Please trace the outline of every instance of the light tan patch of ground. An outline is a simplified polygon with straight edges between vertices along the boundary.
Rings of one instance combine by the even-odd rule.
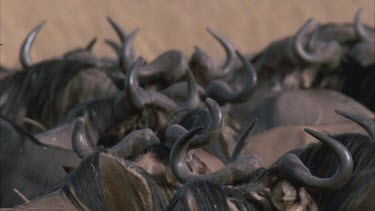
[[[83,46],[92,38],[96,36],[100,39],[94,51],[99,55],[114,55],[102,42],[104,38],[116,38],[114,33],[106,21],[106,16],[111,16],[117,21],[128,31],[140,26],[141,30],[135,42],[136,53],[150,60],[167,49],[178,49],[190,55],[195,45],[199,46],[215,57],[215,61],[221,61],[224,54],[213,39],[204,29],[208,26],[229,38],[239,50],[245,53],[259,50],[271,41],[294,33],[307,19],[312,17],[321,22],[351,22],[356,11],[360,7],[365,7],[364,21],[372,26],[375,26],[374,0],[316,0],[312,1],[304,0],[263,1],[249,0],[191,0],[187,1],[149,0],[139,0],[135,1],[123,0],[109,1],[105,0],[0,0],[0,40],[2,44],[0,52],[0,61],[2,65],[19,68],[18,53],[22,41],[28,32],[42,20],[47,20],[46,24],[38,37],[32,50],[32,58],[34,62],[60,55],[64,52],[75,47]]]

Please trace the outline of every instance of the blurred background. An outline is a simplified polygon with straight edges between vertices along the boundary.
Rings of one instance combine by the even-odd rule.
[[[270,1],[242,0],[191,0],[187,1],[147,0],[132,1],[128,0],[30,0],[0,0],[0,40],[2,44],[0,52],[0,63],[8,67],[20,67],[18,59],[18,52],[22,42],[31,29],[43,20],[48,21],[38,36],[30,53],[34,63],[45,59],[52,58],[74,48],[84,46],[94,37],[98,37],[98,42],[94,48],[95,54],[113,56],[115,54],[102,42],[106,38],[118,39],[106,19],[108,15],[116,21],[128,32],[139,26],[141,30],[134,43],[136,53],[150,61],[159,54],[170,49],[177,49],[182,51],[189,57],[193,51],[194,46],[198,46],[214,57],[214,61],[218,62],[223,59],[224,53],[218,44],[206,31],[206,27],[210,27],[226,37],[243,53],[248,53],[260,50],[272,41],[295,33],[298,28],[310,18],[314,18],[319,22],[325,23],[330,22],[352,22],[354,15],[358,8],[363,7],[364,11],[363,21],[371,26],[375,26],[375,0],[318,0],[310,1],[306,0]]]

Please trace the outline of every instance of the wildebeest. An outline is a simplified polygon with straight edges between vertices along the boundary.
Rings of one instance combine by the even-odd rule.
[[[16,189],[29,198],[32,199],[40,195],[48,193],[58,186],[62,179],[67,175],[62,166],[71,166],[75,167],[80,161],[79,157],[72,151],[61,148],[51,145],[47,145],[40,142],[27,132],[4,117],[0,117],[0,169],[0,207],[11,207],[24,202],[16,193],[13,189]]]
[[[273,42],[268,47],[253,58],[252,61],[258,71],[259,79],[259,86],[276,90],[283,90],[293,88],[308,88],[314,85],[315,78],[324,76],[329,77],[333,74],[340,75],[335,70],[342,66],[349,59],[353,59],[364,66],[367,66],[374,62],[373,57],[375,50],[371,40],[371,35],[372,28],[362,25],[360,18],[363,10],[359,10],[355,17],[354,24],[326,24],[317,27],[310,33],[307,31],[315,24],[312,19],[306,22],[306,24],[300,28],[294,36]]]
[[[249,209],[251,208],[261,210],[268,209],[272,210],[285,209],[305,209],[309,210],[314,208],[314,202],[304,189],[326,191],[340,189],[350,178],[353,166],[353,162],[349,152],[344,146],[334,139],[310,130],[306,130],[311,134],[328,145],[335,153],[339,158],[339,166],[332,169],[338,171],[332,176],[328,178],[321,178],[312,176],[296,155],[289,153],[283,156],[268,169],[261,168],[253,166],[253,169],[242,176],[241,171],[233,169],[227,170],[223,169],[206,175],[193,175],[184,163],[184,158],[188,145],[189,139],[197,132],[192,129],[189,133],[179,140],[174,147],[171,154],[172,165],[172,169],[180,182],[207,181],[216,183],[222,185],[231,185],[223,187],[227,202],[233,210]],[[190,206],[200,206],[195,204],[194,196],[186,192],[177,196],[181,197],[173,199],[170,205],[180,205],[185,203],[177,201],[181,200],[190,202]],[[182,209],[182,207],[172,207],[169,209]],[[253,158],[253,162],[257,163],[256,158]],[[248,168],[251,164],[255,164],[250,162]],[[215,204],[220,202],[212,202]]]
[[[334,138],[344,145],[350,152],[353,158],[353,171],[352,176],[345,186],[335,191],[324,193],[310,193],[317,204],[319,209],[326,210],[330,210],[334,209],[341,210],[357,210],[361,209],[366,210],[370,210],[374,207],[371,202],[372,194],[375,189],[375,184],[373,178],[372,180],[375,164],[374,156],[375,152],[375,121],[358,115],[338,111],[339,114],[356,122],[368,132],[367,136],[349,132],[345,134],[333,136]],[[304,151],[297,152],[298,157],[300,157],[302,162],[309,168],[312,174],[322,177],[325,177],[334,173],[337,160],[333,154],[326,149],[328,148],[319,144],[308,146]],[[369,180],[365,184],[366,188],[362,188],[363,183],[361,183],[367,175]],[[325,163],[328,165],[324,167],[320,163]],[[314,160],[310,159],[314,156]]]
[[[349,133],[331,137],[308,129],[304,130],[324,143],[313,144],[305,149],[299,149],[286,154],[267,169],[258,169],[240,181],[235,181],[237,178],[234,173],[226,175],[219,171],[206,175],[194,175],[185,167],[183,159],[190,139],[194,131],[190,131],[190,136],[185,135],[185,139],[180,139],[178,144],[172,149],[172,155],[176,155],[172,169],[177,177],[181,182],[190,182],[176,194],[170,205],[168,210],[197,210],[205,208],[210,209],[209,205],[225,207],[231,210],[253,209],[258,210],[315,210],[319,209],[328,210],[334,209],[343,210],[356,210],[362,208],[369,211],[372,207],[371,200],[375,184],[372,179],[364,188],[360,183],[373,172],[375,161],[373,156],[375,152],[374,138],[375,134],[375,121],[354,115],[338,111],[338,113],[358,123],[368,132],[368,136]],[[218,196],[220,201],[214,200],[213,195]],[[208,202],[209,198],[213,201]]]
[[[23,201],[16,193],[13,189],[17,190],[30,200],[42,195],[49,193],[62,184],[64,179],[67,175],[66,170],[77,167],[83,157],[87,156],[92,151],[87,152],[87,146],[93,143],[83,140],[86,130],[82,117],[74,122],[73,130],[69,137],[64,137],[69,139],[71,145],[70,150],[51,144],[43,144],[32,135],[2,116],[0,122],[1,141],[0,144],[0,170],[1,185],[0,192],[0,207],[11,207],[22,203]],[[159,143],[158,139],[150,129],[134,131],[127,136],[116,145],[108,150],[115,155],[126,158],[138,155],[149,146]]]
[[[0,81],[0,94],[1,102],[0,113],[19,124],[23,124],[25,117],[32,119],[40,123],[49,129],[56,124],[67,110],[77,104],[84,101],[102,96],[109,96],[118,92],[118,89],[104,71],[99,68],[92,62],[81,59],[52,59],[29,66],[26,58],[24,62],[27,69],[8,75]],[[31,38],[35,37],[37,32],[40,30],[42,25],[39,25],[31,31]],[[27,40],[31,39],[29,34]]]
[[[16,209],[63,209],[78,210],[82,209],[99,210],[126,210],[131,209],[152,210],[150,209],[159,210],[165,209],[169,201],[180,185],[172,173],[169,166],[169,149],[162,145],[140,146],[144,148],[143,152],[137,154],[133,152],[133,158],[129,160],[129,155],[123,145],[106,150],[104,149],[98,149],[94,151],[85,151],[89,143],[88,137],[85,136],[84,120],[82,117],[76,124],[75,131],[72,137],[72,142],[78,144],[77,150],[86,157],[67,179],[65,184],[61,188],[49,194],[36,199],[30,202],[15,208]]]
[[[375,115],[362,105],[351,98],[335,91],[322,89],[292,90],[277,92],[271,92],[273,91],[259,89],[254,92],[251,98],[244,103],[236,105],[232,105],[229,112],[230,119],[236,122],[240,125],[245,125],[250,118],[258,118],[259,120],[256,128],[254,132],[256,133],[279,126],[298,125],[325,125],[341,123],[345,123],[345,120],[334,114],[333,110],[348,110],[367,117],[371,118]]]
[[[187,62],[185,57],[180,51],[176,50],[170,50],[161,54],[156,58],[152,61],[143,65],[138,71],[137,75],[139,80],[142,85],[147,86],[155,86],[159,89],[162,89],[182,79],[186,74],[186,70],[188,69]],[[119,69],[122,71],[122,75],[118,75],[120,79],[121,77],[126,77],[124,76],[134,62],[135,58],[135,53],[132,46],[132,43],[139,30],[138,28],[134,30],[128,35],[125,32],[114,20],[108,17],[107,19],[118,36],[122,45],[119,45],[115,42],[111,40],[106,40],[107,44],[112,47],[118,56]]]
[[[211,58],[204,52],[197,47],[196,46],[195,51],[190,60],[189,65],[200,84],[205,90],[204,94],[218,102],[221,105],[228,103],[232,103],[232,104],[244,102],[250,97],[257,83],[257,74],[255,69],[251,63],[246,61],[246,59],[236,51],[234,47],[226,38],[214,31],[208,28],[208,32],[222,45],[226,53],[226,60],[223,66],[219,68],[215,68],[212,63]],[[244,67],[244,72],[236,71],[238,69],[236,63],[238,59],[239,59]],[[243,76],[240,81],[232,81],[233,75],[237,75],[235,74]],[[241,83],[243,81],[243,88],[239,91],[234,91]],[[233,85],[234,88],[230,88],[229,84]]]
[[[150,128],[157,133],[162,132],[174,115],[181,115],[180,112],[185,113],[187,109],[195,108],[198,104],[199,100],[194,79],[192,74],[188,74],[189,80],[189,95],[184,102],[176,102],[159,92],[150,90],[143,89],[139,84],[137,78],[137,72],[143,64],[143,59],[138,59],[130,68],[127,73],[123,91],[116,96],[98,99],[77,105],[67,112],[62,122],[69,122],[80,116],[87,116],[87,120],[88,124],[92,125],[92,130],[96,130],[97,137],[92,137],[93,140],[100,140],[100,144],[110,145],[117,141],[125,135],[135,129]]]

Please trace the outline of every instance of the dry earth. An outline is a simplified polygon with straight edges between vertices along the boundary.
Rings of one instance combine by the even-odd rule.
[[[128,31],[140,26],[141,30],[135,42],[136,53],[150,60],[162,52],[169,49],[180,49],[188,55],[193,51],[193,47],[197,45],[206,50],[214,57],[216,62],[221,61],[224,55],[218,45],[204,29],[208,26],[229,38],[239,50],[245,53],[260,50],[271,41],[294,33],[307,19],[313,17],[320,22],[351,22],[356,11],[360,7],[365,8],[364,21],[371,26],[375,26],[374,0],[286,0],[280,1],[260,0],[210,0],[200,1],[196,0],[182,1],[141,0],[133,1],[126,0],[120,1],[93,0],[0,0],[0,40],[2,44],[0,52],[0,64],[12,67],[19,67],[18,52],[22,41],[28,32],[42,20],[47,20],[46,24],[38,37],[32,50],[32,57],[34,62],[60,55],[64,52],[72,48],[85,45],[92,38],[96,36],[101,39],[95,48],[96,55],[114,55],[102,42],[104,38],[116,38],[114,33],[106,21],[106,16],[111,16],[117,21]]]

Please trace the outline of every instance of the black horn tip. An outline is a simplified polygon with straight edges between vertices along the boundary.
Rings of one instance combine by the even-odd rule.
[[[98,39],[97,37],[94,37],[88,44],[85,49],[89,51],[91,51],[96,43]]]

